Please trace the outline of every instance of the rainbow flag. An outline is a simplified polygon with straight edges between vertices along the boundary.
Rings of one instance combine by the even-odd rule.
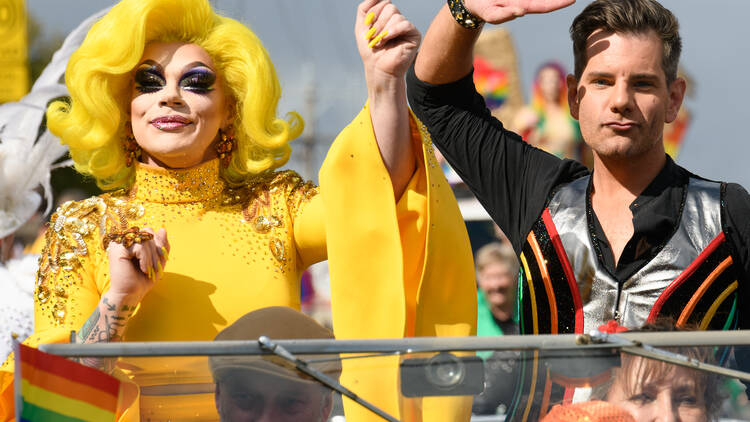
[[[59,421],[63,422],[82,421],[115,421],[121,381],[105,373],[90,367],[74,362],[63,357],[45,353],[33,348],[20,344],[16,354],[16,381],[15,388],[17,421]]]
[[[488,61],[479,56],[475,56],[474,63],[474,81],[477,91],[484,97],[486,105],[491,111],[500,107],[504,104],[508,97],[509,84],[507,72],[503,69],[494,68]]]

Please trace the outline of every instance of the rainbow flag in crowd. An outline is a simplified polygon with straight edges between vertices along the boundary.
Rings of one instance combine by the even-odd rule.
[[[494,68],[488,61],[479,56],[475,56],[474,63],[474,81],[477,91],[484,97],[487,107],[492,110],[498,108],[504,104],[508,97],[508,93],[509,85],[507,72],[503,69]]]
[[[74,421],[115,421],[121,381],[105,373],[90,367],[74,362],[63,357],[45,353],[33,348],[19,344],[20,349],[16,353],[16,381],[15,388],[17,421],[59,421],[63,422]]]

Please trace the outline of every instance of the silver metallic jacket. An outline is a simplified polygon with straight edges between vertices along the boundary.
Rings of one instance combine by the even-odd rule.
[[[695,178],[690,179],[676,230],[673,235],[652,260],[623,282],[618,302],[619,283],[603,268],[594,251],[588,225],[586,193],[589,177],[584,177],[573,182],[556,193],[548,207],[574,273],[583,304],[585,334],[610,320],[616,319],[624,327],[637,328],[645,324],[657,300],[667,287],[683,273],[722,231],[720,203],[720,184]]]
[[[691,177],[685,189],[674,233],[663,245],[654,245],[654,256],[627,279],[618,282],[604,267],[592,240],[593,227],[587,197],[590,175],[560,187],[555,193],[528,235],[521,254],[522,279],[519,288],[519,324],[521,334],[587,333],[612,320],[626,327],[635,328],[664,316],[673,318],[677,324],[712,330],[735,329],[737,324],[738,268],[733,265],[732,250],[722,229],[722,184]],[[571,368],[567,360],[529,351],[521,360],[519,394],[511,407],[508,420],[536,420],[547,412],[549,404],[572,398],[574,388],[594,384],[594,379],[602,373],[593,356],[588,361],[588,368]],[[604,362],[610,357],[602,356],[600,361]],[[576,385],[576,376],[583,381]]]

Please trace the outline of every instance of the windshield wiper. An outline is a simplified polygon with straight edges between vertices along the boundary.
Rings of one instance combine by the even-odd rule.
[[[306,361],[299,358],[292,354],[282,346],[274,342],[269,338],[265,336],[260,336],[258,340],[259,345],[264,349],[295,365],[296,368],[303,373],[313,378],[325,386],[334,390],[354,401],[386,420],[390,422],[399,422],[398,420],[379,408],[360,397],[342,385],[336,380],[330,377],[310,366]]]

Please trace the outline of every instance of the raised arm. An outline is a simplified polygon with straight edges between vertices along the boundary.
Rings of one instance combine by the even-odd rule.
[[[481,31],[481,24],[474,29],[467,29],[457,23],[446,4],[440,11],[431,24],[425,36],[424,42],[415,64],[415,71],[418,78],[423,81],[434,84],[442,84],[456,81],[467,74],[472,69],[473,55],[473,46]],[[479,19],[474,22],[483,21],[494,24],[500,24],[530,13],[545,13],[565,7],[575,2],[574,0],[456,0],[456,3],[463,3],[464,9]]]
[[[412,146],[409,121],[410,117],[406,97],[406,87],[404,76],[416,54],[421,36],[418,31],[399,11],[389,0],[366,0],[358,6],[355,27],[355,35],[359,52],[362,58],[368,90],[369,111],[379,149],[384,163],[390,175],[396,199],[401,196],[415,169],[415,155]]]
[[[519,251],[528,232],[544,206],[548,194],[553,187],[584,174],[587,170],[577,162],[563,160],[529,145],[518,135],[506,129],[488,110],[482,97],[476,90],[472,79],[473,47],[481,28],[468,29],[458,23],[446,4],[440,11],[429,28],[415,63],[414,71],[407,75],[409,102],[415,114],[426,126],[435,144],[499,226],[509,238],[515,249]],[[471,22],[502,23],[526,13],[541,13],[569,5],[574,0],[515,1],[465,0],[465,7],[475,16]],[[466,18],[466,11],[460,15]]]

